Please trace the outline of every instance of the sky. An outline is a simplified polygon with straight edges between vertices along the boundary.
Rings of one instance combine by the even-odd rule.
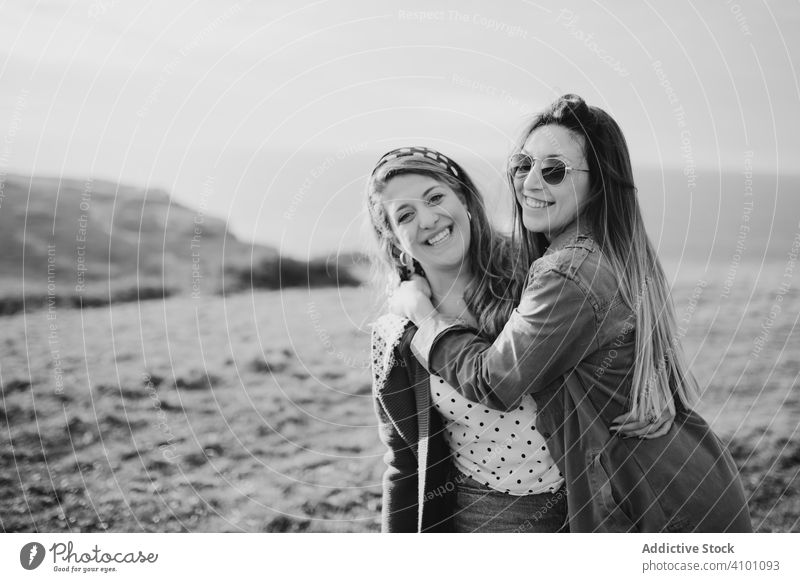
[[[176,201],[224,218],[240,238],[276,245],[285,253],[300,257],[360,247],[364,182],[379,154],[399,145],[419,144],[439,148],[468,167],[503,212],[499,172],[525,120],[557,96],[572,91],[613,114],[626,133],[635,167],[702,177],[748,169],[772,175],[797,174],[800,151],[800,83],[798,79],[800,8],[796,2],[716,1],[447,2],[415,1],[220,2],[22,1],[4,2],[0,22],[0,151],[0,177],[12,173],[102,178],[170,191]]]

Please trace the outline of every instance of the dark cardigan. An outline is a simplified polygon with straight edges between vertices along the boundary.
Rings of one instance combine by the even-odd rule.
[[[392,315],[387,315],[380,318],[373,327],[372,337],[373,391],[381,441],[388,447],[384,459],[387,466],[383,479],[382,532],[420,532],[451,531],[452,502],[454,483],[450,481],[451,467],[451,453],[444,437],[443,421],[433,408],[430,393],[430,375],[411,354],[410,343],[416,328],[408,320]]]

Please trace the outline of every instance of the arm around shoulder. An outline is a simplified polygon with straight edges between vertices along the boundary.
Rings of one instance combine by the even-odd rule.
[[[576,282],[557,270],[533,268],[531,276],[518,306],[497,338],[491,342],[468,329],[454,328],[443,331],[433,342],[429,354],[430,370],[446,379],[452,386],[468,399],[502,410],[510,410],[518,406],[524,395],[541,390],[576,366],[585,356],[597,348],[597,326],[595,310],[588,296]]]

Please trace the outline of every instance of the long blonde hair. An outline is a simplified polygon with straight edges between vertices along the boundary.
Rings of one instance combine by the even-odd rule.
[[[647,235],[641,214],[626,140],[619,126],[609,114],[597,107],[589,106],[577,95],[564,95],[535,117],[522,134],[516,150],[521,150],[531,133],[538,128],[548,125],[559,125],[584,138],[584,152],[590,173],[589,195],[581,210],[580,220],[587,224],[605,256],[610,261],[622,297],[635,316],[635,358],[633,368],[630,408],[641,420],[659,415],[674,397],[687,407],[693,406],[699,392],[697,382],[689,369],[679,343],[669,285],[656,252]],[[517,200],[515,204],[515,225],[529,256],[534,257],[545,243],[541,234],[528,232],[522,223],[522,210]]]
[[[478,320],[480,334],[493,339],[504,326],[519,301],[527,269],[517,249],[508,238],[497,234],[490,224],[483,199],[473,181],[460,165],[438,152],[421,148],[447,161],[450,170],[428,156],[402,156],[387,161],[381,160],[371,176],[367,186],[367,202],[370,225],[376,248],[372,251],[373,281],[388,293],[411,274],[401,261],[401,252],[382,202],[381,195],[391,179],[403,174],[414,174],[427,176],[445,184],[459,194],[470,216],[470,243],[466,259],[472,269],[473,279],[468,286],[464,298],[470,311]],[[413,271],[424,276],[421,265],[414,259]]]

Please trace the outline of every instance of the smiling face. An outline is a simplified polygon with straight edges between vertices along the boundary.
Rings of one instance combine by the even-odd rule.
[[[381,196],[391,227],[400,248],[419,262],[428,274],[433,270],[449,270],[462,268],[470,246],[470,228],[467,210],[460,196],[449,186],[429,176],[418,174],[403,174],[390,179]]]
[[[588,171],[569,171],[560,184],[554,185],[548,184],[542,179],[540,170],[541,162],[537,161],[535,167],[525,177],[514,180],[515,193],[522,210],[523,224],[527,230],[544,234],[550,239],[556,235],[577,218],[578,212],[588,197],[590,180]],[[588,169],[584,153],[584,138],[559,125],[545,125],[534,130],[528,137],[523,148],[524,152],[536,159],[557,158],[564,161],[569,168]]]

